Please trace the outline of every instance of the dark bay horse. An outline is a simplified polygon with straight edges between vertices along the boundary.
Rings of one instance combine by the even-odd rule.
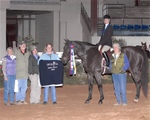
[[[147,43],[145,42],[141,42],[141,46],[135,46],[141,49],[145,50],[146,53],[149,59],[150,59],[150,51],[148,50],[147,49]]]
[[[89,83],[89,94],[87,99],[85,102],[85,103],[89,103],[92,98],[93,82],[95,78],[100,94],[100,100],[97,102],[102,105],[104,97],[103,90],[102,82],[101,69],[101,63],[102,57],[99,52],[98,50],[98,46],[92,44],[87,42],[73,41],[66,40],[62,57],[62,61],[65,65],[70,59],[70,44],[73,44],[75,48],[74,49],[75,54],[82,60],[83,65],[84,69],[87,74],[87,78]],[[140,91],[141,85],[144,94],[147,98],[148,90],[148,80],[149,82],[148,75],[148,60],[147,56],[143,50],[135,47],[130,46],[128,47],[123,47],[122,50],[126,54],[129,59],[130,63],[130,67],[129,70],[131,73],[136,86],[136,91],[135,100],[137,103],[140,96]]]

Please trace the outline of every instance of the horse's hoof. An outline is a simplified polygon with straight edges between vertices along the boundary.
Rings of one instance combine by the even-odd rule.
[[[99,104],[103,104],[103,101],[101,100],[97,103]]]
[[[134,99],[134,102],[137,103],[138,103],[138,99]]]
[[[86,99],[85,104],[89,104],[90,102],[91,101],[87,100]]]

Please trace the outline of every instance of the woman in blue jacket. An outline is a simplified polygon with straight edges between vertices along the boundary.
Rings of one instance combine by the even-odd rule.
[[[42,60],[60,60],[57,54],[56,55],[53,49],[53,47],[51,43],[47,43],[49,44],[46,44],[44,51],[45,53],[42,54],[38,61],[38,65],[39,63],[39,61]],[[56,90],[55,86],[46,86],[48,87],[44,87],[44,100],[43,104],[46,105],[48,103],[49,89],[51,90],[51,97],[53,104],[57,104],[56,99]]]

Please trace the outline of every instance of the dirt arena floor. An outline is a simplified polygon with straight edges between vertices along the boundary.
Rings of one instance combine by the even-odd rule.
[[[116,100],[114,95],[113,88],[112,84],[107,84],[103,85],[105,98],[103,104],[101,105],[97,104],[97,103],[99,99],[99,93],[96,85],[94,85],[93,96],[93,97],[92,101],[88,104],[84,104],[85,99],[86,101],[87,95],[87,85],[79,85],[69,86],[67,85],[61,88],[57,88],[57,100],[58,104],[57,105],[53,105],[50,99],[48,104],[46,105],[39,104],[35,105],[27,104],[29,105],[23,105],[5,106],[3,103],[3,88],[0,89],[0,120],[150,120],[150,100],[145,98],[141,91],[141,97],[138,103],[133,103],[133,99],[135,95],[135,87],[133,83],[128,83],[127,86],[127,92],[128,104],[126,107],[122,106],[114,106],[115,100]],[[27,101],[29,104],[29,98],[30,88],[28,88],[27,95]],[[150,88],[150,83],[149,86]],[[42,94],[43,96],[43,91]]]

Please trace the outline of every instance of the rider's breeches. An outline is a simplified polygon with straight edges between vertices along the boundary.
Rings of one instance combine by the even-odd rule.
[[[105,52],[107,52],[111,47],[107,45],[104,45],[102,49],[102,53]],[[101,48],[101,44],[98,48],[99,52]]]

